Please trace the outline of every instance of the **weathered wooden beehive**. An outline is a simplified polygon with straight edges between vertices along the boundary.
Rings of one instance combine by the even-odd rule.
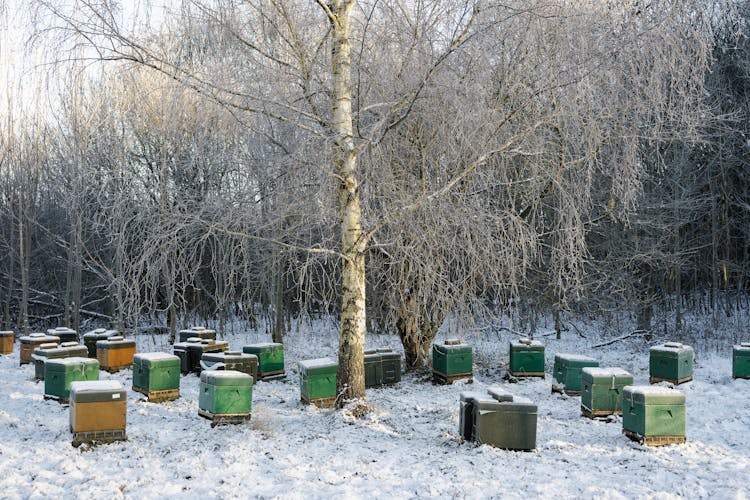
[[[45,362],[50,359],[57,359],[71,357],[86,357],[88,353],[86,347],[76,342],[63,342],[60,344],[50,343],[41,345],[33,351],[32,356],[35,366],[35,378],[38,380],[44,380],[45,376]]]
[[[20,337],[19,340],[20,344],[19,363],[21,365],[30,363],[33,361],[32,356],[34,350],[42,344],[49,343],[53,343],[60,344],[60,337],[48,335],[44,333],[32,333],[29,335]]]
[[[200,362],[202,370],[211,369],[233,370],[248,374],[252,377],[254,382],[258,376],[258,357],[253,354],[249,354],[238,351],[232,351],[228,350],[223,352],[203,353]]]
[[[59,327],[47,330],[47,334],[52,336],[56,336],[60,338],[60,343],[67,342],[74,342],[78,343],[80,339],[79,338],[77,331],[66,327]]]
[[[0,331],[0,354],[8,355],[12,354],[14,347],[15,335],[13,331]]]
[[[178,333],[178,338],[179,342],[185,342],[191,338],[195,338],[215,340],[216,338],[216,330],[206,328],[202,326],[194,326],[189,329],[181,330]]]

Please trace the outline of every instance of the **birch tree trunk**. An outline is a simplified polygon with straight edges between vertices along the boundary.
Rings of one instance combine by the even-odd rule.
[[[364,373],[364,349],[366,328],[365,301],[365,263],[361,203],[357,173],[357,156],[354,144],[353,131],[351,70],[351,12],[356,2],[352,0],[332,0],[328,5],[328,14],[332,29],[332,81],[333,85],[332,104],[332,124],[334,133],[333,150],[333,166],[338,182],[338,206],[341,222],[341,249],[343,257],[342,274],[342,304],[337,378],[339,401],[365,398]]]

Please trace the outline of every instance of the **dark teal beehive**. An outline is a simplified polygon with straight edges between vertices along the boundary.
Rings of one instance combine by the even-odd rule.
[[[304,360],[298,362],[300,380],[300,392],[301,400],[306,403],[312,403],[319,407],[331,407],[335,404],[336,395],[337,373],[338,365],[337,361],[331,358],[318,358],[320,359]]]
[[[691,381],[693,377],[694,352],[692,347],[676,342],[669,342],[650,348],[649,361],[650,383],[657,383],[663,381],[667,381],[676,385]]]
[[[99,380],[99,362],[96,360],[84,356],[80,357],[70,357],[47,360],[44,365],[45,374],[44,379],[44,394],[45,398],[58,400],[64,403],[68,401],[70,392],[71,384],[77,381],[92,381]]]
[[[441,344],[437,343],[433,344],[432,357],[432,363],[433,381],[440,383],[451,383],[455,380],[462,379],[470,379],[473,375],[473,356],[472,347],[463,343],[457,339],[450,339]]]
[[[258,365],[258,359],[256,355],[243,353],[239,351],[228,351],[223,352],[205,353],[202,355],[200,363],[203,370],[210,369],[217,369],[232,370],[246,373],[252,376],[254,381],[257,379]]]
[[[556,354],[554,359],[553,374],[555,381],[552,388],[553,392],[564,392],[570,395],[579,395],[581,390],[581,377],[582,369],[588,367],[598,367],[600,362],[588,356],[573,354]]]
[[[733,346],[732,377],[737,378],[750,379],[750,342]]]
[[[521,339],[510,343],[509,352],[509,366],[508,370],[509,374],[515,377],[545,377],[545,350],[544,346],[541,342],[528,339]]]

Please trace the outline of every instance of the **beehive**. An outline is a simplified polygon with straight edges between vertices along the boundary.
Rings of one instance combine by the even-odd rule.
[[[223,352],[229,349],[229,344],[225,341],[220,341],[209,339],[191,338],[184,343],[187,353],[187,358],[188,369],[186,373],[192,371],[200,374],[201,368],[200,362],[204,354],[209,353],[216,353]],[[179,356],[177,349],[175,349],[175,354]],[[181,367],[184,364],[181,360]]]
[[[476,392],[464,392],[460,394],[460,404],[459,431],[464,439],[480,444],[486,444],[504,449],[515,450],[531,450],[536,448],[537,406],[531,401],[526,398],[515,396],[499,388],[489,389],[487,394]]]
[[[432,365],[433,381],[440,383],[451,383],[455,380],[461,379],[472,378],[473,372],[473,360],[472,347],[467,345],[456,339],[447,340],[442,344],[433,344],[432,357]]]
[[[545,347],[541,342],[528,339],[521,339],[510,343],[509,350],[509,366],[508,370],[509,374],[515,377],[545,377]]]
[[[202,326],[194,326],[188,329],[178,331],[178,342],[185,342],[191,338],[195,338],[215,340],[216,338],[216,331],[212,329],[209,329]]]
[[[31,363],[32,359],[33,351],[42,344],[47,343],[60,343],[60,337],[48,335],[44,333],[32,333],[27,336],[23,336],[19,338],[20,346],[19,361],[20,365]]]
[[[71,384],[78,381],[94,381],[99,380],[99,364],[96,360],[86,357],[67,357],[56,359],[48,359],[44,365],[45,376],[44,377],[44,397],[48,399],[55,399],[63,403],[68,401],[70,392]]]
[[[256,380],[258,368],[258,359],[256,355],[243,353],[239,351],[228,351],[213,353],[204,353],[201,358],[200,362],[202,370],[211,369],[216,369],[220,367],[225,370],[231,370],[246,373],[251,376]]]
[[[284,347],[282,343],[257,343],[243,346],[243,353],[253,354],[258,357],[258,380],[264,380],[278,378],[285,376]]]
[[[733,378],[743,378],[747,379],[750,378],[750,343],[741,343],[743,344],[733,346],[732,373]]]
[[[686,441],[686,411],[684,394],[676,390],[659,386],[625,386],[622,393],[623,425],[623,431],[628,437],[648,445],[657,445],[682,443]]]
[[[598,367],[600,362],[588,356],[573,354],[556,354],[554,359],[553,374],[555,382],[552,387],[553,392],[563,392],[569,395],[579,395],[581,390],[581,373],[583,368],[590,367]]]
[[[369,388],[383,385],[383,367],[381,355],[375,351],[366,351],[364,355],[365,388]]]
[[[0,353],[5,355],[12,354],[14,347],[15,336],[13,331],[0,331]]]
[[[378,349],[377,351],[381,358],[383,383],[385,385],[394,384],[400,382],[401,378],[401,359],[400,354],[389,349]]]
[[[65,327],[59,327],[47,330],[47,334],[50,335],[59,337],[61,343],[66,342],[74,342],[78,343],[80,339],[79,340],[78,334],[75,330]]]
[[[212,420],[214,425],[218,423],[238,423],[249,419],[251,415],[253,379],[249,374],[231,370],[204,370],[200,376],[199,399],[199,415]]]
[[[111,337],[120,335],[117,330],[107,330],[103,328],[100,328],[87,332],[83,336],[83,341],[88,350],[88,357],[93,358],[97,358],[97,352],[96,343],[100,340],[105,340]]]
[[[126,430],[126,414],[127,410],[126,391],[120,382],[112,380],[101,380],[97,381],[75,381],[70,384],[70,429],[73,434],[73,445],[77,446],[84,442],[107,442],[127,439]]]
[[[622,391],[625,386],[633,384],[633,375],[618,367],[608,368],[597,368],[587,367],[582,369],[581,378],[582,389],[581,394],[581,410],[583,415],[591,418],[622,413]]]
[[[113,373],[122,369],[131,367],[136,348],[135,341],[131,339],[126,339],[120,336],[113,336],[106,339],[97,341],[97,358],[100,364],[101,369]]]
[[[176,356],[161,352],[135,354],[133,358],[133,368],[132,389],[137,392],[145,394],[149,400],[153,402],[173,400],[179,398],[180,378],[180,359]]]
[[[60,344],[51,343],[47,344],[43,344],[33,351],[32,356],[35,366],[35,376],[37,380],[44,380],[45,376],[45,362],[50,359],[56,359],[72,357],[86,357],[88,353],[86,347],[76,342],[64,342]]]
[[[675,385],[691,381],[693,378],[693,372],[694,352],[692,347],[675,342],[669,342],[664,344],[655,346],[650,348],[649,357],[649,363],[650,383],[657,383],[663,381],[671,382]]]
[[[321,358],[309,360],[299,361],[300,391],[301,400],[306,403],[311,403],[319,407],[331,407],[335,404],[338,363],[334,359],[328,358]]]

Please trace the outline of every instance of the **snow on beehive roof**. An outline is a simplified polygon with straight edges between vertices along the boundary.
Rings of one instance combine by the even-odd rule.
[[[618,367],[584,367],[583,371],[596,376],[615,376],[632,375],[627,371]]]

